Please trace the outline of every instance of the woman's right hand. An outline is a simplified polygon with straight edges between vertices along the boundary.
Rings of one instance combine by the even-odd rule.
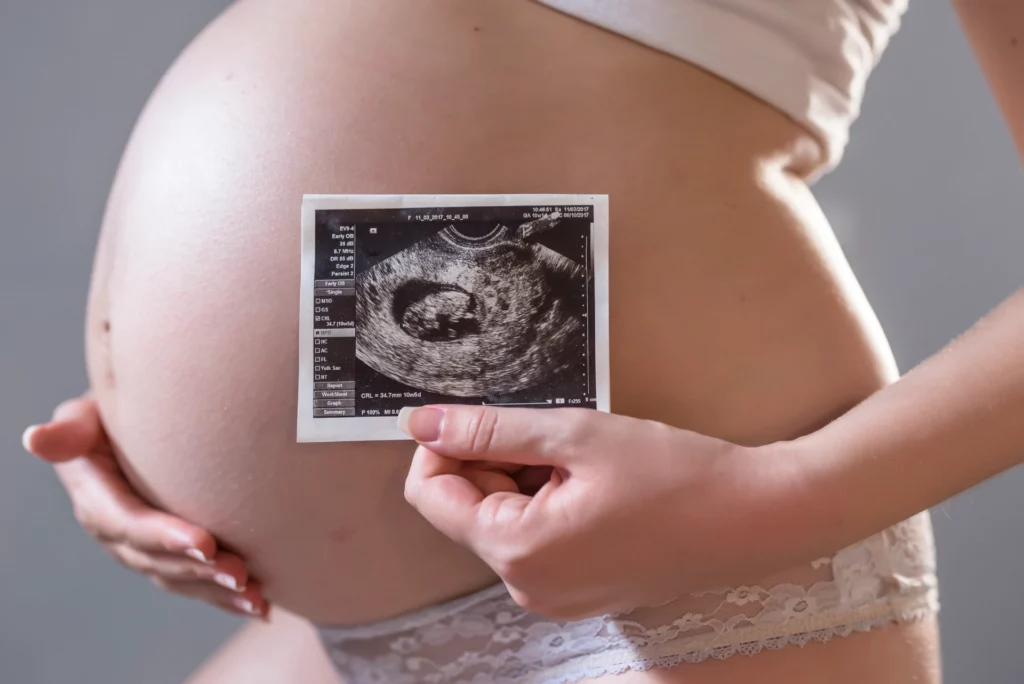
[[[244,561],[236,555],[219,550],[215,538],[208,532],[181,519],[152,508],[130,486],[116,462],[94,400],[87,395],[63,403],[55,409],[52,422],[27,428],[22,442],[28,451],[45,461],[52,463],[72,502],[76,519],[113,557],[127,567],[148,576],[154,584],[166,590],[210,603],[236,614],[265,618],[269,607],[257,582],[249,580]]]

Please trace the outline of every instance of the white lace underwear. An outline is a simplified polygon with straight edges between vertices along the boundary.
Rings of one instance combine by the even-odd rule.
[[[518,607],[501,584],[444,604],[372,624],[352,627],[320,626],[320,635],[336,667],[348,684],[566,684],[585,678],[729,657],[830,639],[895,621],[908,621],[939,610],[931,520],[925,512],[836,554],[755,585],[695,593],[658,607],[566,623],[550,621]]]

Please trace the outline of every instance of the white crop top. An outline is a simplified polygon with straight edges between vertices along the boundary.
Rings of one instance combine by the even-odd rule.
[[[822,142],[826,159],[820,174],[837,166],[847,143],[851,125],[858,115],[867,79],[898,26],[909,0],[538,0],[546,5],[699,66],[774,106],[810,130]]]

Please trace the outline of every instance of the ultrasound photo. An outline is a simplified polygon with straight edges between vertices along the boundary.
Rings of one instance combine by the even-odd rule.
[[[359,360],[385,376],[423,391],[460,397],[482,397],[506,395],[538,385],[573,366],[585,353],[585,291],[588,284],[584,265],[530,239],[558,224],[560,215],[556,213],[512,228],[499,223],[479,237],[450,225],[360,273],[356,280],[356,355]]]
[[[580,407],[607,410],[607,198],[603,196],[306,196],[303,206],[303,264],[298,441],[344,441],[374,439],[404,439],[393,419],[404,406],[443,403],[468,403],[545,408]]]

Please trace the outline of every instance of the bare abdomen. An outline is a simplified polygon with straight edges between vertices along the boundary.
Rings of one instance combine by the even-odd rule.
[[[112,192],[91,293],[88,332],[90,375],[111,433],[133,480],[156,504],[205,526],[251,561],[271,600],[314,620],[345,623],[373,620],[464,593],[494,580],[480,562],[438,535],[405,504],[401,491],[412,443],[296,444],[295,439],[299,282],[299,210],[302,193],[608,193],[611,205],[612,409],[749,442],[770,441],[810,429],[887,381],[887,353],[873,337],[870,311],[855,311],[860,291],[848,281],[807,191],[782,170],[810,138],[781,115],[706,73],[532,3],[398,0],[275,3],[252,0],[234,6],[186,50],[154,95],[134,132]]]

